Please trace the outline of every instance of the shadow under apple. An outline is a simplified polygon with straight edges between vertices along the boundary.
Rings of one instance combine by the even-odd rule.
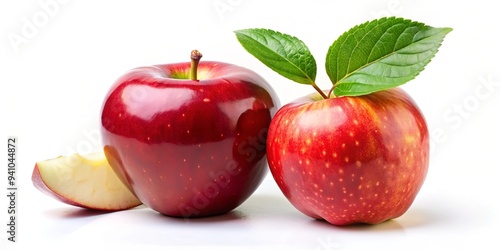
[[[167,223],[186,224],[201,224],[214,223],[227,222],[240,220],[244,220],[248,217],[245,213],[236,209],[228,212],[224,214],[212,216],[202,217],[187,218],[181,217],[174,217],[165,215],[148,208],[147,214],[154,217],[156,219],[164,221]]]
[[[86,218],[99,216],[117,212],[121,212],[119,211],[113,211],[95,210],[83,208],[75,207],[65,207],[63,208],[56,208],[48,210],[45,211],[45,214],[51,217],[61,219],[73,219]],[[144,206],[142,205],[137,208]],[[136,208],[131,208],[134,209]]]
[[[346,231],[371,231],[369,232],[378,231],[378,232],[385,231],[392,231],[396,232],[397,231],[404,232],[405,227],[399,223],[397,218],[393,219],[377,224],[371,224],[361,223],[343,226],[338,226],[331,224],[324,220],[316,220],[312,219],[310,224],[316,227],[321,227],[326,229],[330,229]]]
[[[413,228],[418,227],[427,227],[432,224],[439,223],[439,221],[446,220],[446,216],[437,215],[438,211],[433,210],[429,208],[423,208],[414,206],[416,207],[412,207],[401,216],[397,218],[391,219],[381,223],[372,225],[370,224],[365,224],[361,223],[344,226],[336,226],[329,223],[323,220],[311,220],[310,224],[315,226],[327,228],[328,227],[332,227],[339,230],[348,231],[369,231],[371,232],[376,231],[380,232],[385,231],[405,231],[405,229]]]

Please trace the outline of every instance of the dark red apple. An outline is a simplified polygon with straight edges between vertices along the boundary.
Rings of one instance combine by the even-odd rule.
[[[267,155],[272,175],[286,197],[298,210],[311,217],[324,220],[336,225],[345,225],[357,223],[375,224],[403,215],[412,204],[424,181],[428,169],[429,157],[429,135],[427,125],[421,112],[413,100],[400,87],[357,97],[335,97],[324,100],[318,93],[297,100],[282,107],[273,118],[268,134]]]
[[[263,78],[251,70],[227,63],[208,61],[198,62],[201,56],[195,52],[192,56],[192,62],[150,66],[133,69],[117,80],[106,97],[102,109],[102,138],[105,152],[109,162],[119,177],[144,204],[165,215],[177,217],[199,217],[223,214],[237,207],[251,195],[260,184],[267,172],[267,162],[265,157],[267,132],[272,118],[279,106],[279,101],[275,92]]]

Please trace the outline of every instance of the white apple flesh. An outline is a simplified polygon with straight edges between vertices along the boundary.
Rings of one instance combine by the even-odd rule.
[[[53,159],[37,162],[33,171],[32,180],[35,187],[47,195],[65,203],[76,206],[96,210],[115,211],[127,209],[140,205],[141,203],[123,183],[118,178],[108,163],[103,152],[98,152],[85,155],[74,154],[70,156],[62,156]]]

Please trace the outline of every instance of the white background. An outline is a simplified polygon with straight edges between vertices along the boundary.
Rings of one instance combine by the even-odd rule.
[[[20,246],[81,246],[87,244],[106,245],[131,244],[177,248],[184,245],[243,247],[295,247],[303,249],[403,249],[499,249],[500,195],[496,194],[500,188],[498,159],[500,88],[498,36],[499,10],[494,1],[381,0],[347,1],[284,1],[216,0],[194,1],[121,1],[41,0],[37,1],[1,1],[0,6],[0,86],[2,150],[6,159],[6,137],[18,137],[18,243],[11,244],[6,241],[7,195],[0,196],[0,243],[2,250]],[[329,82],[324,69],[324,59],[328,48],[337,37],[353,26],[388,14],[420,21],[435,27],[450,27],[454,28],[433,60],[419,76],[404,87],[420,106],[427,119],[433,141],[430,168],[425,184],[410,210],[400,218],[375,226],[358,226],[343,228],[312,220],[295,210],[282,195],[270,175],[251,198],[233,212],[224,216],[186,222],[162,216],[145,207],[128,211],[106,214],[94,213],[69,206],[51,199],[34,189],[30,178],[35,162],[74,152],[84,153],[100,149],[98,129],[101,104],[104,96],[115,79],[129,69],[145,65],[187,61],[191,49],[199,49],[204,55],[203,59],[229,62],[253,69],[270,82],[284,103],[314,91],[311,87],[292,83],[268,69],[246,52],[238,43],[232,30],[257,27],[270,28],[297,36],[309,46],[318,64],[318,85],[328,89]],[[0,167],[0,187],[6,190],[6,164]],[[43,3],[53,3],[47,10]]]

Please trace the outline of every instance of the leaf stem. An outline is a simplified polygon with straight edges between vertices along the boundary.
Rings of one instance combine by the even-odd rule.
[[[200,60],[202,58],[202,54],[197,50],[193,50],[191,53],[191,60],[190,75],[190,79],[193,80],[197,81],[197,71]]]
[[[324,99],[328,99],[329,97],[325,95],[325,94],[314,82],[311,84],[314,88]]]
[[[329,97],[327,98],[331,98],[331,96],[333,93],[336,86],[336,84],[333,85],[333,86],[329,91],[327,96]]]

